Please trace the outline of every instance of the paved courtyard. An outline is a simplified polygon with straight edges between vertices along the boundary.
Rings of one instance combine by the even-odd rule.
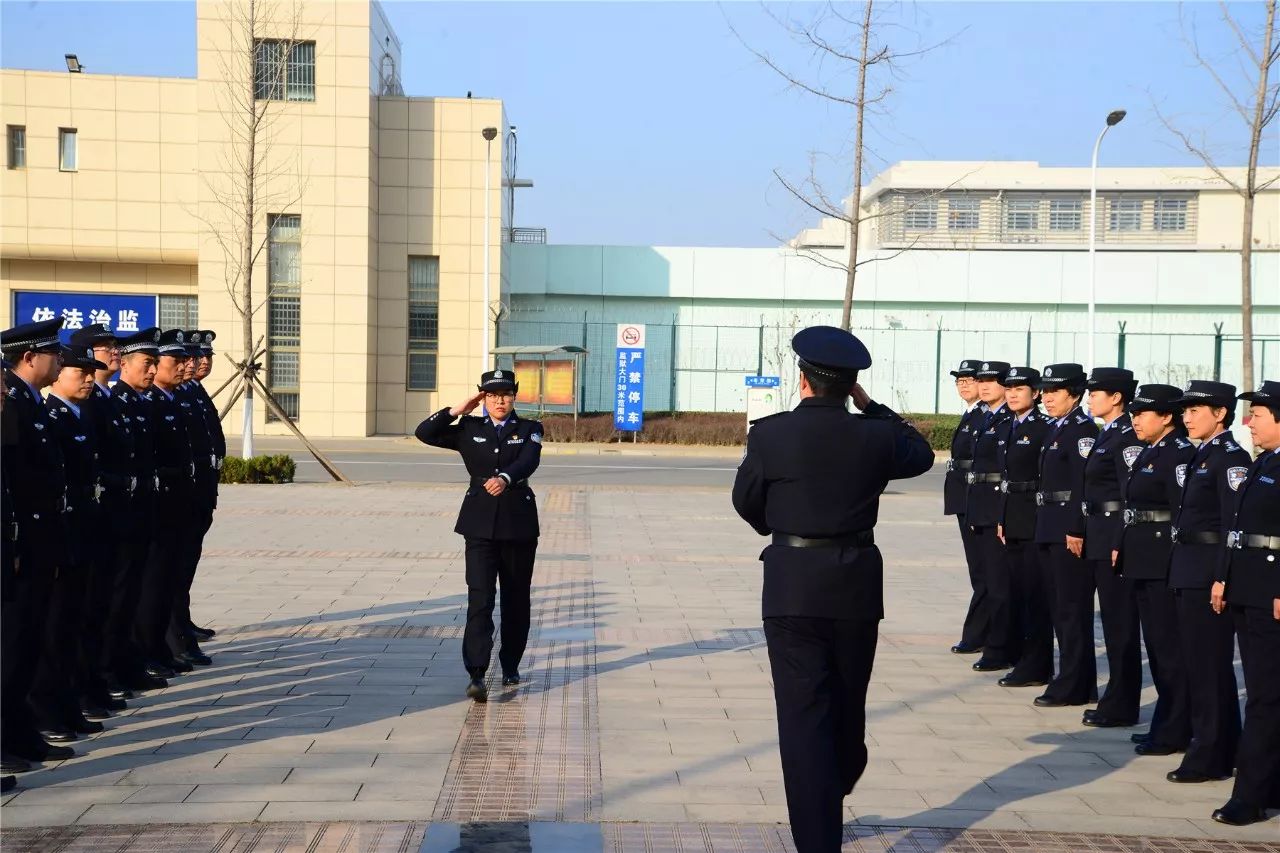
[[[668,851],[790,851],[768,668],[759,618],[759,539],[735,517],[724,488],[554,484],[539,491],[544,530],[535,580],[534,630],[519,689],[494,689],[488,706],[464,701],[460,648],[465,605],[460,539],[451,533],[460,487],[440,483],[225,488],[193,598],[198,621],[220,629],[208,648],[216,663],[136,702],[100,735],[75,744],[80,756],[25,775],[0,810],[5,850],[123,850]],[[953,521],[941,518],[932,479],[885,497],[877,537],[887,558],[887,614],[869,696],[870,767],[847,804],[847,850],[1280,850],[1280,819],[1243,830],[1215,825],[1208,816],[1229,794],[1229,783],[1180,786],[1163,781],[1179,758],[1137,758],[1129,731],[1085,729],[1077,709],[1036,709],[1033,690],[1004,690],[948,652],[968,595]]]

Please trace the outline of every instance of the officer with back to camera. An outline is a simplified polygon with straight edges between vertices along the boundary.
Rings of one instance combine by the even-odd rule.
[[[850,793],[866,767],[865,700],[883,611],[881,554],[873,543],[879,498],[890,480],[921,475],[933,465],[933,454],[925,438],[888,408],[872,401],[857,382],[858,372],[872,365],[865,346],[849,332],[834,327],[813,327],[797,333],[792,342],[801,372],[798,408],[755,421],[733,488],[734,509],[759,533],[773,538],[760,556],[764,563],[763,618],[774,685],[783,773],[792,833],[798,853],[832,853],[841,847],[843,798]],[[850,414],[845,407],[850,397],[863,414]]]

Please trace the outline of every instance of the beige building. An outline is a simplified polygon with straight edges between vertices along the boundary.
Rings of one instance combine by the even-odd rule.
[[[242,238],[251,136],[256,141],[252,294],[254,339],[263,337],[267,384],[310,436],[411,432],[423,414],[466,395],[483,368],[486,162],[488,158],[491,305],[504,293],[503,152],[507,123],[500,100],[404,97],[399,84],[400,43],[378,3],[325,0],[256,5],[260,18],[248,22],[248,2],[198,0],[197,79],[2,70],[0,104],[7,135],[6,167],[0,177],[0,324],[30,321],[15,311],[48,293],[51,305],[77,294],[154,297],[157,324],[215,329],[219,351],[243,359],[244,245]],[[254,420],[267,434],[282,432],[257,403]],[[239,403],[225,422],[238,432],[242,415]],[[231,369],[219,355],[215,377]],[[491,144],[481,133],[487,127],[499,131]]]

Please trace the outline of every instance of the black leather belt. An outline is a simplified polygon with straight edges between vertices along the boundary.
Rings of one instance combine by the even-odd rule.
[[[1173,515],[1172,510],[1147,510],[1125,509],[1123,517],[1125,526],[1149,523],[1166,523],[1172,521]]]
[[[1006,493],[1023,493],[1035,491],[1039,485],[1038,481],[1004,481],[1001,485],[1001,490]]]
[[[1218,532],[1206,531],[1187,531],[1174,528],[1172,532],[1173,541],[1179,544],[1202,545],[1218,545],[1222,543],[1222,537]]]
[[[1090,516],[1114,512],[1119,512],[1124,509],[1124,505],[1122,501],[1105,501],[1101,502],[1091,501],[1084,501],[1082,504],[1082,514],[1086,516]]]
[[[1280,551],[1280,535],[1249,534],[1242,531],[1231,531],[1227,537],[1227,547],[1234,549],[1251,549],[1275,551]]]
[[[873,530],[866,530],[834,537],[822,538],[808,538],[782,533],[774,533],[772,538],[773,544],[787,547],[802,548],[841,547],[866,547],[874,544]]]
[[[983,473],[970,471],[966,476],[966,482],[971,485],[981,483],[997,483],[1002,481],[1002,474],[998,473]]]
[[[971,469],[973,464],[973,459],[957,459],[953,458],[948,461],[947,471],[967,471]]]
[[[1049,504],[1061,504],[1069,502],[1072,496],[1072,491],[1039,492],[1036,493],[1036,502],[1038,506],[1043,506]]]

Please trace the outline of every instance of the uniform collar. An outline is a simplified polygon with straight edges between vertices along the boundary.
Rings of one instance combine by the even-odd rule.
[[[24,384],[29,390],[35,400],[40,401],[44,399],[44,397],[40,390],[33,385],[24,378],[12,372],[13,376]]]
[[[1022,416],[1015,416],[1016,423],[1020,425],[1028,420],[1036,411],[1035,407],[1033,406],[1026,411]]]
[[[95,387],[101,390],[104,394],[109,394],[112,392],[108,386],[98,382],[95,379]]]
[[[78,419],[81,413],[79,405],[74,403],[59,395],[53,392],[50,392],[50,396],[57,399],[69,409]]]
[[[820,406],[838,408],[843,410],[846,408],[845,401],[834,397],[811,396],[800,400],[798,407],[805,407]]]
[[[163,394],[171,401],[175,399],[174,394],[166,390],[157,384],[153,384],[152,388],[157,391]]]

